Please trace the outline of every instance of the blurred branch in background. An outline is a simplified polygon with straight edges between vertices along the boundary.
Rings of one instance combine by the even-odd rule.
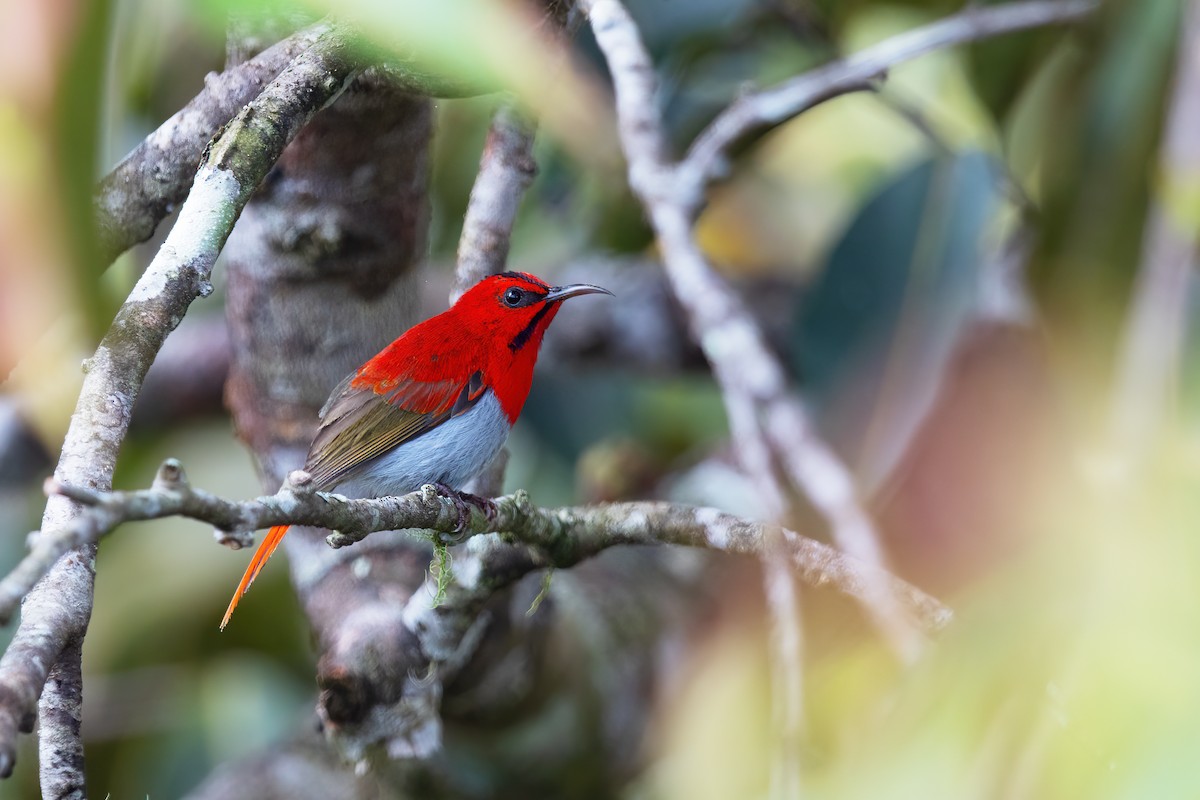
[[[1114,453],[1121,478],[1137,470],[1148,455],[1161,431],[1169,426],[1174,416],[1187,324],[1187,315],[1200,237],[1200,1],[1187,0],[1180,29],[1176,66],[1158,160],[1155,193],[1149,208],[1132,304],[1118,360],[1111,422]]]
[[[522,197],[538,171],[532,153],[536,124],[510,103],[505,103],[495,113],[487,135],[478,173],[468,203],[459,244],[454,288],[449,301],[453,304],[468,289],[484,277],[501,271],[507,261],[511,233]]]
[[[616,0],[584,1],[597,39],[612,71],[622,146],[628,160],[630,186],[648,211],[676,297],[688,313],[692,329],[721,384],[733,440],[743,466],[758,488],[768,517],[790,514],[785,503],[795,489],[822,511],[835,541],[845,551],[881,571],[885,559],[872,521],[859,502],[851,472],[817,435],[805,411],[789,393],[783,370],[767,347],[751,315],[711,269],[696,242],[691,223],[702,204],[706,184],[725,171],[729,148],[751,132],[789,119],[823,100],[865,87],[892,66],[933,49],[1019,29],[1075,19],[1095,9],[1091,2],[1028,3],[970,10],[957,17],[896,37],[852,58],[820,68],[773,89],[740,98],[702,132],[683,161],[671,162],[656,101],[657,87],[654,68],[633,20]],[[784,766],[773,769],[775,791],[795,795],[799,771],[785,762],[798,751],[803,714],[799,689],[801,655],[790,578],[766,546],[764,552],[778,658],[775,668],[777,693],[785,700],[781,725]],[[873,618],[905,661],[914,660],[919,645],[906,614],[882,581],[862,597]]]
[[[708,265],[694,238],[690,221],[686,185],[680,183],[680,167],[671,162],[655,102],[656,83],[652,64],[633,21],[620,3],[600,0],[594,3],[585,2],[597,40],[608,59],[616,90],[620,134],[629,165],[629,183],[647,210],[662,249],[665,266],[677,298],[688,314],[693,332],[720,382],[728,411],[732,437],[745,469],[774,501],[767,504],[766,514],[779,515],[788,492],[774,474],[775,462],[787,471],[788,479],[828,515],[835,540],[850,554],[876,568],[883,562],[869,519],[857,504],[850,475],[830,449],[816,438],[803,410],[789,393],[781,366],[767,348],[753,319]],[[881,593],[868,607],[901,653],[914,654],[910,630],[891,599]],[[786,674],[798,674],[799,664],[787,663]],[[781,611],[781,618],[790,618],[790,611]],[[788,716],[798,721],[798,710]]]
[[[645,374],[670,375],[705,368],[704,356],[688,335],[687,322],[658,260],[607,255],[590,255],[570,261],[560,271],[562,282],[592,282],[598,285],[622,287],[621,302],[581,306],[559,320],[544,344],[542,359],[550,363],[610,364]],[[797,287],[770,283],[770,288],[781,301],[773,310],[770,322],[765,322],[778,336],[790,323]],[[763,282],[752,282],[747,291],[764,289]]]
[[[229,369],[231,353],[229,330],[222,314],[194,314],[167,339],[147,374],[133,413],[132,430],[160,428],[208,415],[223,413],[222,392]]]
[[[148,372],[133,412],[131,431],[161,429],[190,420],[223,413],[222,389],[229,367],[230,353],[228,328],[223,318],[212,314],[191,318],[169,337]],[[23,487],[41,479],[50,465],[49,456],[19,404],[9,397],[0,397],[0,487]]]
[[[728,173],[730,150],[746,137],[783,122],[823,102],[841,95],[870,88],[873,82],[886,78],[888,70],[929,52],[1026,29],[1076,21],[1096,11],[1099,7],[1098,0],[1027,0],[1020,2],[972,6],[958,14],[894,37],[854,55],[835,61],[765,90],[744,95],[719,114],[693,142],[680,166],[681,191],[689,193],[694,210],[702,206],[704,186]]]
[[[6,397],[0,399],[0,486],[22,486],[36,475],[43,474],[50,462],[49,455],[23,417],[17,403]]]

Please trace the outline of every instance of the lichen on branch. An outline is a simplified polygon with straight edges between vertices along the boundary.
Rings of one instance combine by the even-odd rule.
[[[768,530],[778,531],[800,576],[813,585],[831,585],[860,600],[872,581],[885,581],[928,633],[941,629],[950,620],[950,611],[940,602],[892,575],[879,572],[825,545],[776,526],[750,521],[713,509],[662,502],[628,502],[548,509],[535,506],[524,490],[494,500],[492,509],[457,502],[430,485],[407,495],[374,499],[351,499],[312,490],[303,471],[294,472],[280,492],[246,501],[231,501],[191,487],[178,463],[170,459],[161,467],[154,486],[144,490],[108,492],[51,482],[47,488],[86,506],[69,527],[43,533],[44,551],[37,549],[0,583],[0,613],[12,611],[10,598],[20,595],[22,586],[56,548],[67,548],[98,540],[124,522],[178,516],[205,521],[228,533],[233,541],[246,531],[282,524],[312,525],[333,530],[326,540],[334,548],[350,546],[377,531],[405,529],[429,532],[441,544],[460,544],[473,537],[499,531],[500,541],[532,547],[540,556],[537,566],[570,567],[613,546],[674,544],[737,554],[759,554]]]

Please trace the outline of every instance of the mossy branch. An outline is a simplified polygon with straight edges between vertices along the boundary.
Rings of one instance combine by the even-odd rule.
[[[631,502],[548,509],[535,506],[524,490],[494,500],[494,514],[469,504],[463,517],[462,507],[430,485],[408,495],[375,499],[350,499],[310,490],[306,473],[295,471],[277,494],[240,502],[227,500],[191,487],[177,461],[165,462],[152,489],[123,492],[105,492],[51,482],[46,488],[87,506],[67,528],[42,533],[32,553],[0,583],[0,617],[10,614],[23,587],[54,552],[97,540],[123,522],[179,515],[207,522],[222,530],[224,541],[241,544],[248,531],[280,524],[308,525],[335,530],[326,539],[332,547],[347,547],[380,530],[415,529],[430,532],[436,544],[456,544],[498,530],[503,541],[531,547],[540,557],[528,566],[568,568],[613,546],[633,544],[670,544],[704,548],[738,554],[760,554],[768,531],[779,533],[801,578],[812,585],[830,585],[857,599],[864,600],[872,582],[884,581],[928,633],[945,627],[952,614],[943,604],[889,573],[874,570],[832,548],[785,529],[743,519],[720,511],[662,502]]]

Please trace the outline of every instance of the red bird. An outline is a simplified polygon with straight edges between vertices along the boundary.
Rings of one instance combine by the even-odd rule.
[[[320,413],[321,423],[304,464],[316,489],[360,497],[398,496],[418,489],[425,484],[442,484],[456,491],[486,467],[502,447],[527,398],[542,337],[565,299],[589,293],[613,294],[602,287],[584,284],[553,287],[527,273],[508,272],[482,279],[446,311],[412,327],[336,386]],[[286,533],[288,526],[274,526],[260,544],[240,582],[220,626],[225,627],[239,601]]]

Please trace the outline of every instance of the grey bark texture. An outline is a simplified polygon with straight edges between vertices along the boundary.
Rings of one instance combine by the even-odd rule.
[[[220,128],[235,116],[240,108],[252,100],[295,58],[314,44],[330,27],[323,23],[295,34],[234,69],[206,76],[204,90],[128,154],[96,187],[96,222],[100,252],[99,262],[106,265],[130,247],[149,238],[161,220],[185,199],[204,148]]]

